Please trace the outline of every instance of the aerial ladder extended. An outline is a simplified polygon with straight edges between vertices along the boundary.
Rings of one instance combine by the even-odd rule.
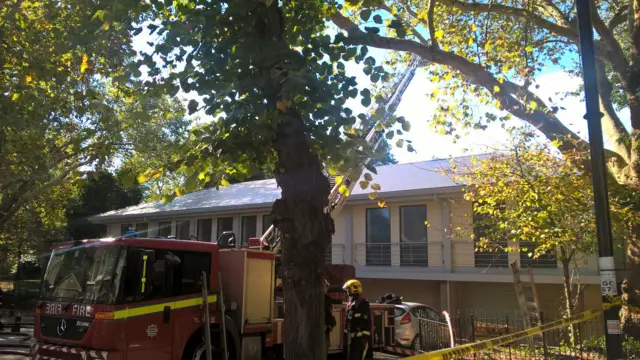
[[[397,108],[417,69],[425,64],[424,60],[417,56],[412,56],[405,71],[393,82],[387,95],[383,102],[378,106],[376,110],[371,110],[370,115],[380,108],[384,108],[384,115],[376,122],[370,122],[367,128],[363,129],[366,135],[365,140],[370,148],[374,151],[379,147],[385,132],[385,126]],[[355,168],[349,169],[347,173],[342,175],[342,180],[334,185],[329,196],[329,205],[326,211],[333,216],[337,215],[341,210],[345,203],[355,184],[362,174],[364,166],[372,159],[368,158],[362,166]],[[259,247],[262,248],[265,244],[269,246],[271,251],[278,252],[281,244],[281,238],[276,234],[277,230],[272,224],[261,237]],[[347,190],[340,191],[343,184]]]

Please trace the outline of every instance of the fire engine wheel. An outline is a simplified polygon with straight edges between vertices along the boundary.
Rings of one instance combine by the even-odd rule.
[[[186,359],[193,360],[206,360],[206,346],[203,340],[193,351],[193,353]],[[212,359],[218,360],[222,360],[222,352],[213,345],[211,346],[212,352]],[[227,352],[227,359],[231,359],[228,350]]]

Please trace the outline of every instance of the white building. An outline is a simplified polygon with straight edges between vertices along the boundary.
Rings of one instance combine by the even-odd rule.
[[[542,310],[549,314],[556,314],[561,305],[563,278],[560,265],[553,257],[532,260],[525,254],[476,252],[473,240],[469,237],[451,236],[451,229],[472,229],[473,218],[471,202],[463,200],[461,186],[440,171],[449,166],[449,160],[435,160],[424,162],[379,166],[373,180],[382,186],[381,194],[386,200],[387,208],[379,208],[376,202],[369,200],[368,193],[356,186],[343,210],[334,218],[336,227],[327,261],[334,263],[354,265],[368,297],[374,299],[390,291],[403,296],[404,300],[425,303],[436,309],[453,311],[457,309],[498,311],[518,309],[510,265],[514,261],[533,267]],[[108,225],[108,236],[119,236],[130,226],[151,236],[175,235],[180,239],[187,239],[194,234],[201,241],[213,241],[224,231],[233,230],[239,239],[238,246],[246,244],[248,238],[260,236],[271,224],[270,210],[272,203],[281,195],[274,179],[235,184],[225,188],[202,190],[182,196],[167,204],[147,203],[98,215],[91,218],[92,222]],[[597,256],[584,259],[580,265],[580,283],[585,286],[577,308],[593,308],[600,305]],[[468,161],[468,157],[457,161]]]

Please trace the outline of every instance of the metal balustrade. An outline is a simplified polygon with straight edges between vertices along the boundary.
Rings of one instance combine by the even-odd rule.
[[[345,264],[345,244],[330,244],[325,255],[325,262],[328,264]]]
[[[391,265],[424,267],[429,266],[442,266],[442,242],[411,243],[405,242],[398,243],[381,243],[355,244],[355,263],[359,265],[382,266],[393,266]]]

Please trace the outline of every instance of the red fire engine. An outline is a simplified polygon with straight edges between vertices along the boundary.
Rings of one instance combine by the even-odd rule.
[[[281,358],[284,338],[283,319],[275,317],[278,307],[274,300],[275,282],[275,252],[250,249],[235,249],[233,234],[215,243],[167,239],[126,237],[115,239],[90,240],[61,243],[54,247],[43,281],[40,301],[37,306],[34,334],[37,341],[32,350],[33,359],[206,359],[203,301],[208,302],[212,359],[261,359],[273,356]],[[394,344],[393,306],[372,304],[372,349]],[[336,304],[333,309],[339,325],[332,333],[331,352],[341,352],[343,348],[344,304]],[[202,290],[203,271],[206,275],[206,294]]]

